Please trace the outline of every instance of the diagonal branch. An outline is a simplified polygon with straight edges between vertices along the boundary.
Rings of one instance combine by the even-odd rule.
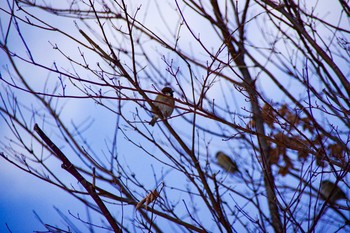
[[[96,192],[92,184],[87,181],[78,171],[65,155],[63,153],[51,140],[39,127],[36,123],[34,129],[38,134],[51,149],[59,159],[63,162],[62,167],[62,168],[66,170],[77,179],[77,181],[83,185],[83,186],[93,199],[100,209],[112,228],[113,228],[114,232],[122,232],[122,231],[118,226],[115,220],[112,216],[107,208]]]

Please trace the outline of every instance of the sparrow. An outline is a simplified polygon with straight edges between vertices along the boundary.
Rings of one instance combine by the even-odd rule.
[[[325,180],[321,182],[320,187],[321,199],[322,197],[325,201],[327,199],[330,194],[332,196],[329,198],[329,202],[335,202],[338,200],[344,199],[347,200],[346,194],[336,185],[332,182],[328,180]]]
[[[224,153],[224,152],[220,151],[216,153],[216,157],[218,165],[222,167],[225,170],[230,173],[234,173],[238,171],[239,171],[237,165],[235,161],[234,161],[228,156]]]
[[[169,117],[172,113],[174,109],[175,105],[175,101],[173,97],[173,90],[169,87],[164,87],[161,94],[158,94],[154,101],[154,104],[162,114],[163,117],[165,118]],[[159,119],[161,117],[156,114],[155,112],[154,114],[151,121],[148,123],[152,126],[154,126],[158,118]]]

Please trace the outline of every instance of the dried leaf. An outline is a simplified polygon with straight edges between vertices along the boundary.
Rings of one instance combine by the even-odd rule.
[[[275,120],[276,116],[276,115],[271,105],[265,104],[262,109],[262,116],[264,120],[264,121],[269,127],[274,128],[274,126],[273,124]]]
[[[314,128],[311,123],[312,122],[310,118],[308,117],[303,117],[305,118],[301,118],[303,130],[307,130],[311,133],[315,132],[314,131]]]
[[[277,164],[279,160],[280,156],[280,154],[278,148],[272,148],[270,151],[270,163],[273,164]]]
[[[156,200],[156,199],[159,195],[158,191],[156,189],[151,192],[143,199],[136,205],[136,208],[137,210],[142,207],[142,206],[145,202],[145,209],[147,210],[149,204],[155,200]]]
[[[286,176],[284,175],[288,174],[289,170],[289,166],[283,166],[285,167],[280,167],[279,171],[277,172],[283,176]]]
[[[298,159],[304,161],[306,160],[309,154],[307,151],[308,150],[299,150],[298,153]]]
[[[344,157],[343,153],[345,152],[342,147],[338,144],[332,144],[328,145],[328,147],[329,150],[331,155],[336,158],[342,160],[344,159]]]
[[[276,144],[279,146],[284,146],[290,149],[297,150],[301,150],[303,151],[308,149],[307,145],[308,143],[307,141],[300,138],[301,137],[295,136],[289,137],[280,132],[273,136],[276,140]]]
[[[287,105],[285,104],[284,103],[278,111],[279,115],[280,114],[283,118],[289,110],[288,109]]]
[[[315,155],[316,160],[316,164],[322,167],[325,167],[326,165],[326,163],[324,159],[325,158],[324,153],[322,149],[318,149]]]

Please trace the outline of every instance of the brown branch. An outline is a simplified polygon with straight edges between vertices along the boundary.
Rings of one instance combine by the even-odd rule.
[[[62,168],[66,170],[77,179],[77,181],[83,185],[83,186],[93,199],[100,209],[112,228],[113,228],[114,232],[122,232],[122,231],[118,226],[115,220],[105,205],[96,192],[92,184],[87,181],[78,171],[75,167],[63,153],[51,140],[39,127],[36,123],[34,127],[34,129],[43,140],[63,163]]]
[[[268,150],[269,150],[267,141],[265,137],[258,135],[266,135],[265,132],[264,123],[259,105],[257,92],[255,88],[255,80],[252,78],[247,65],[244,59],[244,55],[246,54],[243,41],[236,41],[227,25],[224,21],[217,0],[211,0],[211,4],[216,18],[216,25],[221,31],[223,38],[222,38],[226,45],[229,53],[237,65],[242,75],[242,78],[247,90],[250,99],[253,117],[256,123],[256,129],[262,162],[267,199],[272,221],[272,225],[276,233],[277,232],[282,232],[282,224],[277,203],[278,203],[275,190],[275,183],[271,167]],[[239,31],[243,34],[245,22],[241,22],[242,23],[238,26],[243,28]],[[234,43],[238,46],[235,49]]]

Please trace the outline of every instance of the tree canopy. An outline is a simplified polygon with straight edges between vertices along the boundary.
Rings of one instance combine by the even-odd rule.
[[[0,44],[2,60],[0,86],[0,103],[1,127],[7,132],[0,139],[1,160],[13,164],[13,169],[20,169],[67,192],[85,205],[101,219],[98,223],[75,218],[94,229],[118,232],[190,232],[308,232],[328,230],[335,231],[350,230],[349,204],[343,194],[336,198],[330,194],[343,192],[349,200],[350,76],[349,2],[344,0],[330,1],[256,0],[218,1],[184,0],[166,1],[88,0],[60,2],[54,1],[9,0],[1,5],[1,35]],[[171,116],[164,119],[154,100],[166,85],[174,90],[175,108]],[[328,191],[330,196],[319,186],[323,180],[334,184]],[[160,116],[154,127],[148,125],[154,113]],[[74,226],[74,221],[68,222],[60,230]],[[228,157],[214,156],[220,151]],[[46,225],[47,229],[53,231],[53,226]]]

